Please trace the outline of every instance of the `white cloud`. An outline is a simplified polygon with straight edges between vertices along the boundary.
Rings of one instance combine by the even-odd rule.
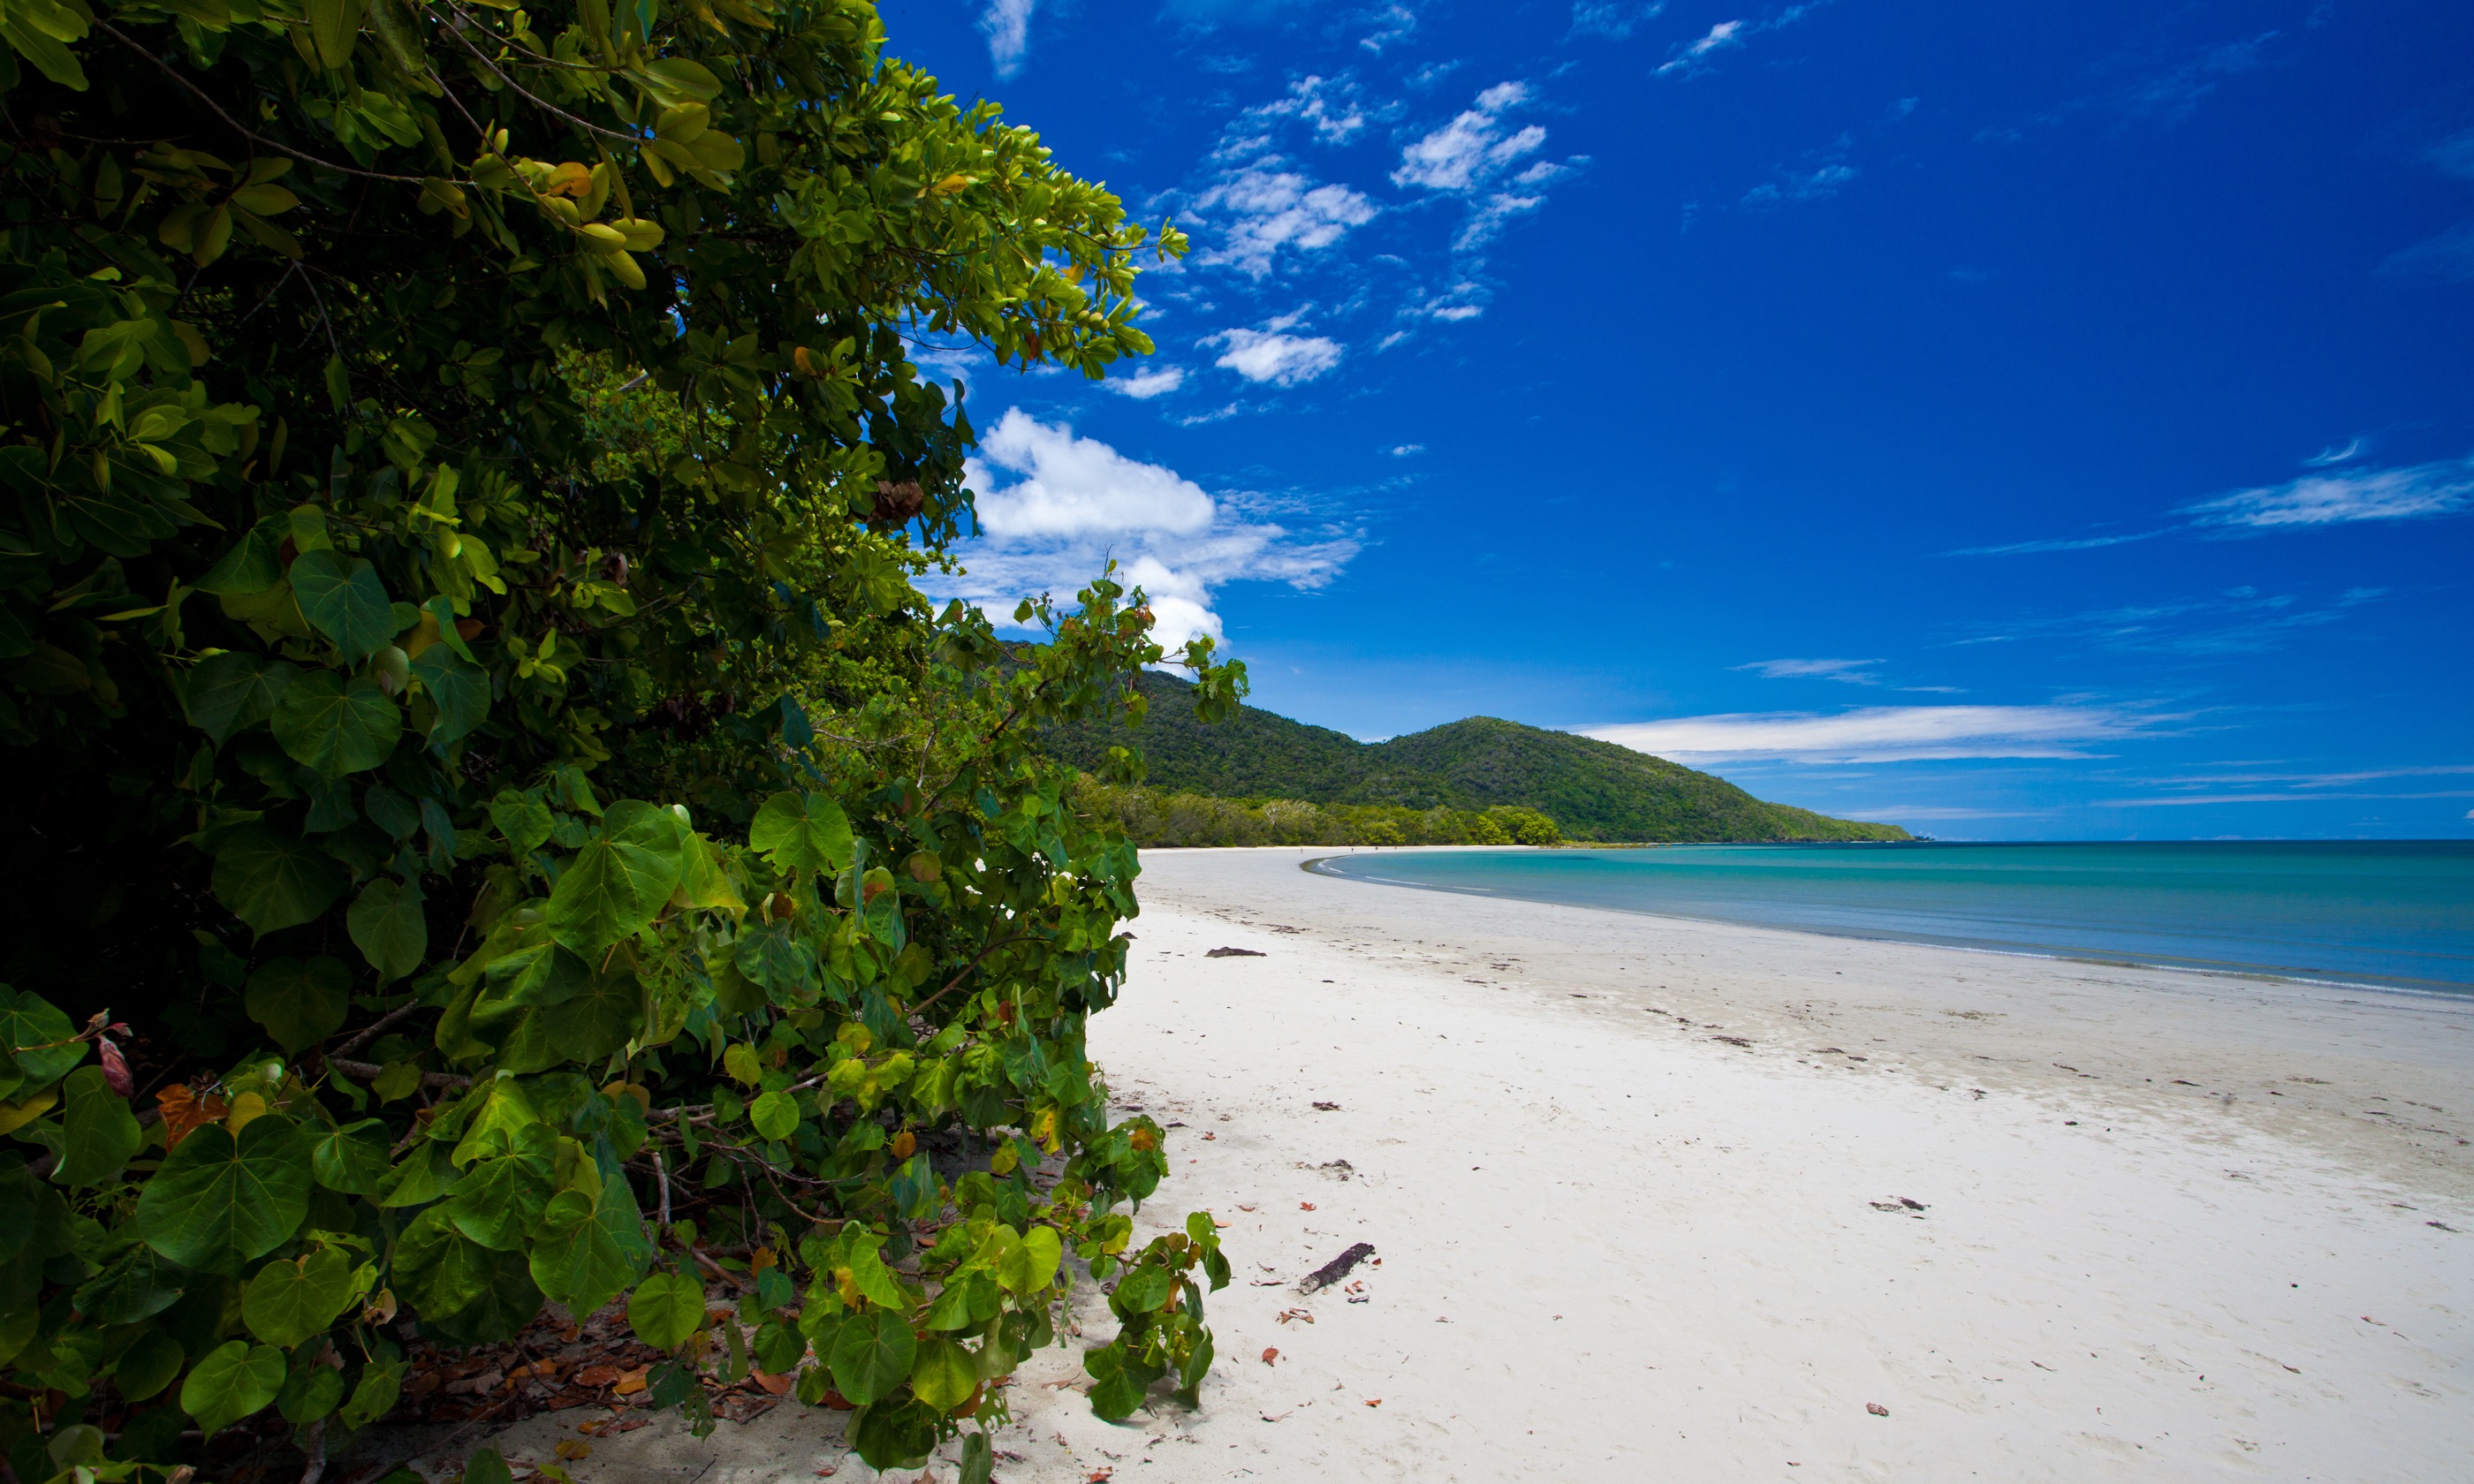
[[[1578,729],[1579,733],[1673,759],[1772,758],[1802,762],[1880,761],[1993,757],[2080,757],[2090,755],[2081,746],[2144,735],[2170,718],[2117,707],[2058,704],[2040,706],[1930,706],[1865,707],[1837,713],[1732,713]]]
[[[1731,667],[1739,671],[1753,671],[1768,679],[1821,679],[1859,684],[1875,685],[1880,683],[1880,677],[1864,668],[1879,663],[1879,659],[1783,658],[1751,662]]]
[[[1381,29],[1360,39],[1360,46],[1379,56],[1386,47],[1414,34],[1417,27],[1417,18],[1414,12],[1402,5],[1393,4],[1374,19]]]
[[[1146,400],[1176,391],[1183,383],[1186,373],[1182,367],[1169,366],[1157,368],[1145,368],[1130,377],[1110,379],[1102,383],[1107,389],[1138,400]]]
[[[983,539],[964,548],[965,571],[923,578],[923,586],[940,597],[960,597],[1006,620],[1018,600],[1042,593],[1068,594],[1100,574],[1111,557],[1121,563],[1120,577],[1145,590],[1156,618],[1155,638],[1173,648],[1197,633],[1222,639],[1225,628],[1214,605],[1216,589],[1230,582],[1272,581],[1310,589],[1334,579],[1360,549],[1356,534],[1332,524],[1304,536],[1262,515],[1262,500],[1240,492],[1216,499],[1173,469],[1128,458],[1101,441],[1076,436],[1068,424],[1045,424],[1014,407],[990,429],[966,472],[978,498]]]
[[[1530,125],[1512,131],[1503,115],[1533,99],[1533,90],[1524,83],[1509,80],[1479,92],[1473,107],[1405,147],[1391,178],[1395,184],[1469,197],[1470,210],[1453,245],[1463,252],[1484,246],[1510,221],[1543,206],[1543,188],[1586,161],[1584,156],[1561,163],[1536,159],[1506,180],[1507,171],[1540,149],[1549,135],[1543,126]],[[1434,312],[1437,319],[1473,318],[1477,310],[1465,305],[1450,312]]]
[[[1831,162],[1803,174],[1790,174],[1781,182],[1758,185],[1746,193],[1739,204],[1747,206],[1772,205],[1790,201],[1801,202],[1827,198],[1858,176],[1857,168]]]
[[[1248,119],[1295,119],[1310,126],[1321,142],[1331,144],[1346,143],[1364,128],[1367,118],[1354,84],[1346,79],[1327,80],[1316,74],[1290,83],[1288,97],[1246,110]]]
[[[2389,469],[2364,469],[2306,475],[2277,486],[2240,491],[2184,507],[2177,514],[2191,515],[2197,526],[2263,530],[2437,517],[2460,514],[2474,505],[2474,457]]]
[[[1570,28],[1574,36],[1600,36],[1615,40],[1628,39],[1636,26],[1656,16],[1664,10],[1663,0],[1653,0],[1646,4],[1614,3],[1611,0],[1574,0]]]
[[[1395,184],[1454,192],[1470,190],[1517,158],[1534,152],[1546,140],[1546,130],[1533,125],[1507,135],[1500,115],[1506,110],[1527,101],[1530,91],[1525,84],[1507,81],[1478,94],[1477,106],[1406,147],[1392,178]]]
[[[1103,531],[1152,531],[1190,535],[1209,527],[1215,515],[1213,501],[1197,486],[1164,467],[1129,460],[1103,442],[1074,437],[1068,424],[1046,424],[1011,408],[982,439],[968,480],[980,492],[977,507],[981,523],[993,535],[1009,538],[1075,536]],[[1008,488],[994,490],[990,465],[1025,476]]]
[[[980,28],[987,38],[991,59],[999,78],[1009,78],[1018,70],[1028,47],[1028,26],[1036,0],[991,0],[980,20]]]
[[[1280,251],[1312,251],[1336,244],[1351,228],[1372,221],[1377,209],[1364,195],[1341,183],[1317,185],[1305,175],[1281,167],[1288,163],[1277,156],[1265,156],[1228,172],[1196,199],[1196,207],[1207,213],[1225,208],[1229,219],[1220,244],[1199,255],[1203,264],[1229,264],[1257,278],[1270,273]]]
[[[2303,461],[2305,467],[2324,467],[2349,462],[2363,454],[2367,448],[2366,441],[2361,437],[2355,437],[2342,446],[2330,445],[2318,454]]]
[[[1344,353],[1342,346],[1329,338],[1294,336],[1282,332],[1284,322],[1273,322],[1275,327],[1268,332],[1233,327],[1204,342],[1227,347],[1215,365],[1235,371],[1249,381],[1291,387],[1311,381],[1336,368]]]
[[[1404,443],[1394,446],[1389,452],[1395,457],[1408,457],[1424,451],[1425,444],[1419,443]]]
[[[1730,20],[1713,25],[1708,33],[1682,47],[1673,58],[1655,70],[1657,75],[1663,76],[1681,70],[1692,68],[1710,53],[1728,47],[1741,45],[1746,24],[1743,20]]]

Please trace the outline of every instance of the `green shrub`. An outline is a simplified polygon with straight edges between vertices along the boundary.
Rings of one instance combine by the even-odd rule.
[[[1151,643],[1141,595],[1095,581],[1071,611],[1025,607],[1052,642],[1021,649],[911,586],[969,524],[960,398],[918,378],[904,337],[938,334],[1093,375],[1150,344],[1130,323],[1139,227],[985,103],[965,110],[883,49],[879,17],[861,0],[719,0],[686,11],[576,0],[481,11],[421,0],[9,0],[0,135],[0,732],[19,786],[1,854],[14,909],[0,999],[0,1437],[20,1484],[171,1469],[186,1425],[211,1435],[274,1407],[312,1456],[394,1405],[408,1330],[450,1345],[506,1338],[550,1303],[581,1315],[622,1297],[637,1336],[670,1355],[653,1386],[707,1424],[696,1367],[803,1372],[802,1399],[842,1393],[860,1453],[887,1468],[1006,1414],[997,1380],[1052,1333],[1076,1256],[1114,1286],[1123,1333],[1087,1358],[1095,1410],[1121,1417],[1169,1374],[1190,1397],[1212,1357],[1200,1294],[1227,1276],[1207,1217],[1130,1252],[1128,1214],[1167,1168],[1152,1119],[1111,1124],[1082,1031],[1122,983],[1136,858],[1124,833],[1067,805],[1073,779],[1023,739],[1105,708],[1146,663],[1189,662],[1207,715],[1233,708],[1242,672]],[[697,1248],[745,1258],[756,1282],[733,1315],[707,1316]]]

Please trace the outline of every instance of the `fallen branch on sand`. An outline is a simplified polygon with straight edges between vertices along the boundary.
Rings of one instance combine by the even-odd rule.
[[[1370,1243],[1360,1242],[1352,1245],[1337,1257],[1300,1281],[1300,1292],[1310,1294],[1340,1281],[1361,1261],[1372,1255],[1375,1249]]]

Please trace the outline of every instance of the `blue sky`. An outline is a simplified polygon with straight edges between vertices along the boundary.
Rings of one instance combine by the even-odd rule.
[[[1142,283],[1158,355],[1104,386],[922,352],[970,384],[984,534],[955,590],[988,599],[1073,587],[1112,553],[1145,583],[1167,625],[1220,634],[1251,669],[1257,705],[1369,738],[1484,713],[1597,734],[1722,774],[1764,797],[1956,838],[2474,837],[2474,7],[2430,3],[1735,4],[1284,4],[1274,0],[890,0],[893,50],[1040,132],[1065,163],[1193,235],[1193,254]]]

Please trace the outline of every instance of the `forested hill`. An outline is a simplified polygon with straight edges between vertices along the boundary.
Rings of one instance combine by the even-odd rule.
[[[1567,839],[1614,842],[1677,841],[1898,840],[1910,838],[1897,826],[1851,822],[1758,800],[1720,778],[1607,742],[1491,718],[1471,718],[1373,745],[1247,706],[1233,721],[1208,726],[1194,719],[1188,682],[1148,671],[1138,681],[1151,705],[1139,728],[1078,726],[1051,733],[1048,748],[1061,759],[1095,772],[1110,746],[1138,747],[1149,760],[1149,788],[1234,799],[1293,799],[1311,802],[1478,809],[1503,804],[1533,808],[1552,817]]]

